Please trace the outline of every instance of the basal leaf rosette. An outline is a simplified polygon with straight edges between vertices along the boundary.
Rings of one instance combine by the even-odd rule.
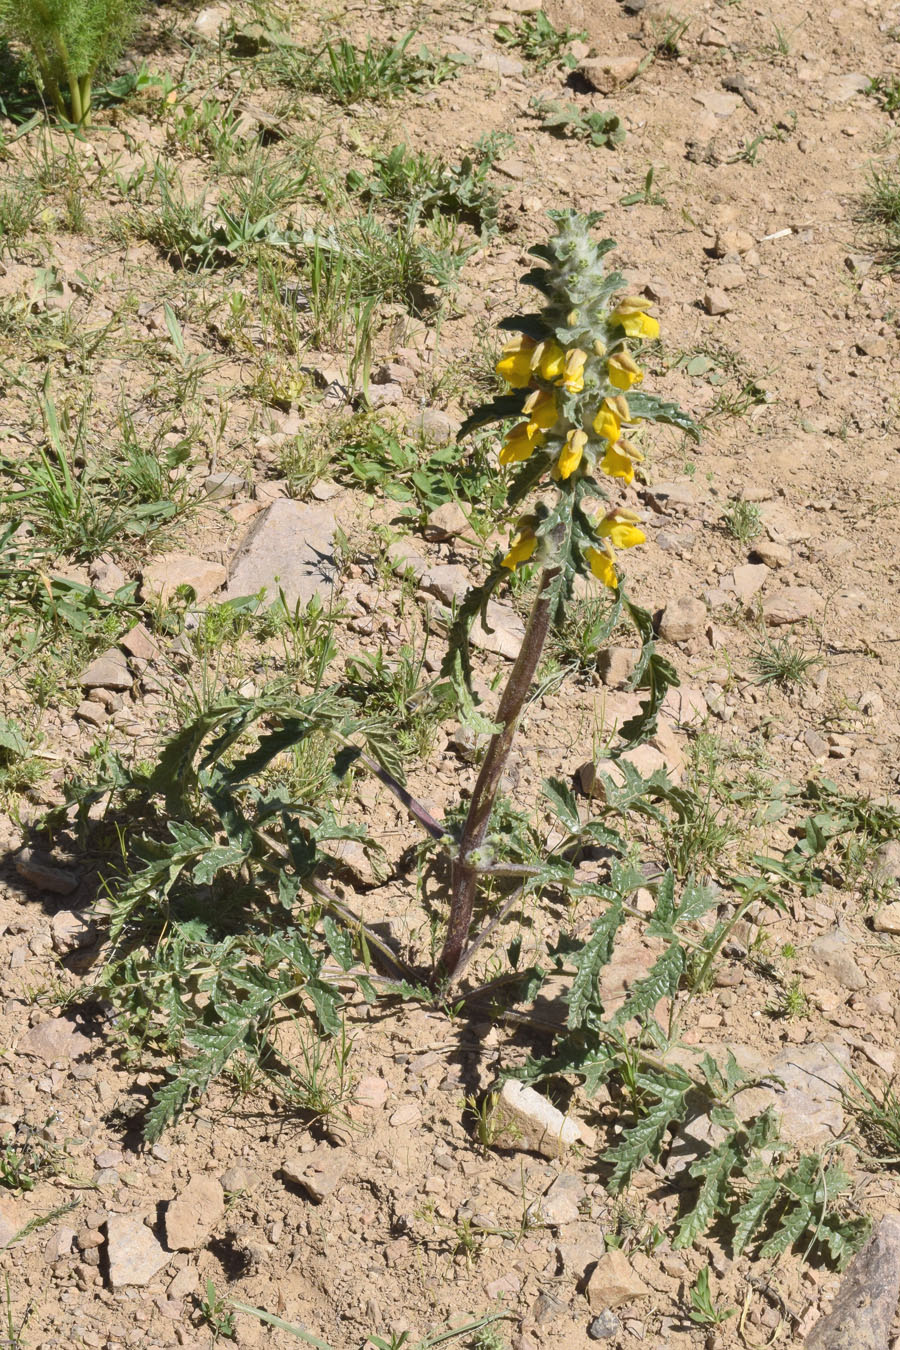
[[[511,333],[495,368],[511,391],[473,412],[460,434],[492,421],[519,416],[505,435],[499,457],[501,465],[521,465],[509,484],[508,506],[514,507],[543,482],[556,487],[558,499],[555,508],[544,504],[519,521],[501,566],[511,570],[531,560],[559,566],[568,590],[575,573],[591,574],[613,590],[619,585],[615,551],[645,542],[637,516],[620,505],[596,518],[587,498],[607,499],[614,482],[629,486],[643,457],[632,435],[641,422],[667,422],[697,436],[695,424],[678,408],[642,391],[644,373],[637,361],[641,344],[658,336],[660,327],[648,299],[627,293],[625,278],[615,270],[606,274],[603,260],[615,241],[592,239],[590,231],[597,218],[556,212],[557,232],[549,241],[530,250],[545,265],[533,268],[522,280],[542,293],[545,303],[539,311],[510,317],[500,325]]]

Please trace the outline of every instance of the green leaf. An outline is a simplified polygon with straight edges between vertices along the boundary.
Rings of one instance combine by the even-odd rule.
[[[561,780],[553,778],[545,778],[542,783],[542,794],[549,802],[557,819],[573,834],[580,833],[582,825],[575,797],[568,785]]]
[[[222,845],[208,849],[202,858],[196,865],[192,873],[193,879],[198,885],[206,885],[211,883],[217,873],[224,868],[236,866],[244,862],[248,853],[243,849],[229,845]]]
[[[663,1139],[670,1125],[684,1118],[686,1100],[693,1085],[685,1076],[675,1077],[674,1070],[671,1077],[656,1073],[639,1074],[639,1084],[643,1090],[655,1094],[658,1100],[634,1126],[625,1131],[621,1142],[602,1155],[603,1161],[614,1163],[613,1173],[605,1185],[610,1194],[616,1195],[627,1187],[635,1171],[649,1159],[658,1161]]]
[[[5,717],[0,717],[0,750],[7,751],[14,755],[21,755],[26,752],[27,744],[25,737],[18,723]]]
[[[465,419],[456,437],[458,442],[480,427],[494,422],[520,416],[528,391],[523,389],[496,396],[488,403],[480,405]]]
[[[344,971],[348,971],[353,965],[355,960],[352,935],[344,928],[339,926],[331,916],[325,916],[322,921],[324,933],[330,950]]]
[[[573,958],[576,969],[576,975],[568,996],[567,1027],[575,1030],[589,1020],[592,1011],[597,1014],[597,1020],[602,1014],[602,1006],[599,1001],[598,976],[601,969],[609,962],[616,934],[624,916],[621,898],[617,903],[612,905],[602,917],[595,921],[591,938]]]
[[[317,979],[310,979],[303,990],[310,998],[322,1029],[330,1035],[339,1035],[341,1030],[341,1020],[338,1012],[342,1005],[342,999],[334,988]]]
[[[643,1019],[652,1014],[660,999],[673,997],[677,990],[685,966],[685,951],[678,941],[673,941],[657,959],[646,977],[635,982],[624,1005],[620,1007],[611,1019],[609,1025],[611,1029],[621,1027],[634,1018]]]
[[[781,1188],[777,1176],[768,1175],[757,1181],[746,1200],[741,1204],[733,1218],[734,1226],[733,1246],[735,1255],[740,1256],[765,1222],[769,1211]]]
[[[678,405],[663,400],[654,395],[637,392],[628,392],[628,405],[632,416],[643,420],[673,425],[688,433],[694,441],[699,443],[701,436],[701,429]]]
[[[813,1219],[813,1210],[807,1202],[800,1201],[783,1215],[778,1228],[771,1238],[762,1245],[759,1252],[761,1258],[767,1260],[783,1254],[795,1245],[803,1235]]]
[[[676,1249],[688,1247],[707,1230],[727,1204],[729,1184],[733,1172],[742,1161],[737,1145],[740,1131],[730,1135],[707,1155],[693,1163],[689,1169],[690,1175],[695,1179],[702,1176],[702,1184],[691,1206],[678,1223],[672,1245]]]

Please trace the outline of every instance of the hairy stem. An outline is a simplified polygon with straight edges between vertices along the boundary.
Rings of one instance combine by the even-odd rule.
[[[471,925],[479,874],[478,863],[472,856],[484,843],[504,768],[510,753],[523,706],[540,660],[550,625],[552,604],[551,585],[559,573],[558,566],[543,570],[522,644],[502,696],[496,718],[503,728],[492,737],[476,783],[457,852],[452,863],[452,892],[447,934],[438,969],[449,982],[456,978]]]

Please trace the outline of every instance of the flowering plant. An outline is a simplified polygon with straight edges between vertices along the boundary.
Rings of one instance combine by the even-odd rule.
[[[471,697],[467,633],[504,577],[527,562],[542,567],[523,643],[503,695],[453,859],[451,909],[440,967],[444,979],[457,978],[469,959],[466,947],[492,810],[521,712],[552,622],[561,618],[577,574],[594,576],[615,594],[608,632],[625,613],[635,624],[644,644],[632,685],[648,691],[639,715],[621,729],[629,745],[650,736],[663,694],[677,679],[673,668],[654,651],[650,616],[626,597],[615,551],[646,542],[637,514],[622,505],[609,506],[609,483],[631,484],[642,455],[630,434],[641,422],[668,422],[697,437],[697,426],[676,406],[640,390],[644,375],[629,344],[658,337],[659,325],[646,298],[628,295],[620,272],[605,273],[603,258],[614,246],[614,240],[593,241],[590,231],[599,217],[553,212],[557,234],[530,251],[543,262],[522,279],[541,293],[545,303],[539,311],[510,317],[499,326],[511,333],[496,368],[510,390],[477,409],[462,426],[460,436],[495,421],[521,417],[504,436],[500,463],[520,466],[511,479],[506,503],[514,511],[542,486],[551,488],[551,501],[542,496],[517,521],[507,552],[499,557],[484,584],[469,593],[457,616],[444,669],[453,678],[464,704],[477,719]],[[608,507],[598,518],[597,501]]]

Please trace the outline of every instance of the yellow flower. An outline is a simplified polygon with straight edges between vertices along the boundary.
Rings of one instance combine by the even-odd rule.
[[[559,382],[568,393],[580,393],[584,387],[584,368],[587,358],[587,353],[579,348],[573,348],[566,352],[563,377]]]
[[[640,297],[625,297],[610,315],[610,322],[619,324],[629,337],[652,339],[659,336],[660,327],[657,319],[644,311],[650,307],[650,301]]]
[[[517,532],[510,541],[510,546],[509,550],[501,562],[501,566],[513,570],[520,564],[528,560],[533,554],[537,548],[538,540],[532,531],[526,527]]]
[[[612,477],[622,479],[629,486],[634,478],[634,465],[631,459],[614,445],[610,445],[599,465],[601,471]]]
[[[567,479],[575,472],[582,460],[584,448],[587,442],[587,434],[582,430],[573,428],[568,433],[555,467],[554,475],[562,479]]]
[[[504,346],[501,357],[495,368],[498,375],[514,388],[524,388],[529,384],[531,372],[531,358],[536,346],[534,340],[523,334],[518,334]]]
[[[554,425],[558,416],[555,397],[551,391],[534,390],[528,397],[523,406],[523,412],[527,414],[530,422],[543,430],[547,430]]]
[[[613,545],[620,548],[631,548],[646,541],[646,536],[642,530],[638,528],[639,517],[635,513],[620,507],[608,513],[597,527],[597,533],[601,538],[610,540]]]
[[[628,390],[632,385],[641,383],[643,377],[643,373],[627,352],[621,352],[610,357],[608,363],[608,377],[613,386],[620,390]]]
[[[603,406],[614,412],[620,421],[624,423],[632,421],[630,410],[627,400],[623,394],[619,394],[611,398],[604,399]]]
[[[612,589],[617,589],[618,579],[615,570],[613,558],[605,552],[589,547],[586,551],[586,555],[592,574],[605,585]]]
[[[504,465],[527,460],[535,449],[543,445],[546,439],[537,424],[533,422],[524,422],[519,424],[508,433],[499,457],[499,462]]]
[[[531,371],[536,373],[549,382],[557,381],[564,371],[566,354],[563,348],[556,342],[552,340],[547,340],[539,344],[534,348],[531,359]]]
[[[597,435],[606,439],[612,444],[619,440],[621,428],[619,417],[608,405],[606,399],[598,412],[592,424],[593,429]]]

